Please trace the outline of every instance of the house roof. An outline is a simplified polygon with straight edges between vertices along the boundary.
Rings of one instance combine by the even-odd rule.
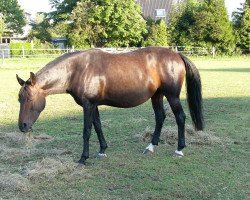
[[[138,4],[140,4],[142,8],[142,12],[144,17],[150,17],[156,20],[158,19],[162,19],[168,22],[169,18],[169,16],[171,8],[173,1],[174,0],[136,0]],[[165,9],[164,17],[157,17],[157,12],[155,11],[159,9]]]

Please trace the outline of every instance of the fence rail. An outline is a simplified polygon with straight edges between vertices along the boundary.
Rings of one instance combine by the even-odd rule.
[[[4,64],[5,62],[10,60],[15,61],[21,61],[26,58],[26,59],[33,60],[39,60],[47,58],[54,58],[66,53],[71,52],[86,50],[87,49],[75,49],[73,46],[72,48],[60,49],[24,49],[26,48],[18,49],[10,49],[8,48],[0,49],[0,66]],[[170,46],[166,48],[168,48],[173,50],[177,52],[181,52],[188,55],[201,56],[210,56],[215,57],[216,55],[216,50],[214,47],[212,48],[197,47],[177,46]],[[104,51],[114,53],[119,53],[132,51],[139,48],[135,47],[134,48],[128,47],[130,48],[100,48]]]

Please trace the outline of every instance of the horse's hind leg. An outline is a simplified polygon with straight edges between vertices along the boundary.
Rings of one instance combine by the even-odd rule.
[[[103,133],[102,129],[101,124],[98,108],[97,106],[95,111],[93,122],[95,130],[97,134],[100,145],[100,150],[97,156],[97,158],[98,158],[102,159],[100,158],[106,157],[105,151],[107,147],[107,144],[105,139]]]
[[[176,151],[174,152],[179,156],[183,156],[182,150],[185,146],[185,120],[186,116],[184,112],[181,104],[180,101],[179,97],[171,97],[167,96],[167,99],[173,112],[175,116],[176,122],[178,126],[178,146]]]
[[[154,150],[154,146],[157,145],[158,145],[160,135],[162,127],[164,121],[166,116],[163,105],[163,93],[162,95],[159,91],[154,94],[154,95],[151,99],[152,104],[155,115],[155,118],[156,124],[155,128],[151,142],[151,144],[144,150],[144,154],[148,154],[153,152]]]

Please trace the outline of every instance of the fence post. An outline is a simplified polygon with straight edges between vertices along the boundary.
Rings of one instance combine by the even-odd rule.
[[[2,50],[2,64],[4,64],[4,50]]]
[[[24,52],[24,47],[22,47],[22,57],[23,59],[25,55]]]
[[[214,59],[215,56],[215,47],[212,47],[212,55]]]
[[[178,52],[178,46],[175,46],[175,51]]]
[[[72,46],[72,48],[71,52],[72,52],[76,51],[74,50],[74,46]]]

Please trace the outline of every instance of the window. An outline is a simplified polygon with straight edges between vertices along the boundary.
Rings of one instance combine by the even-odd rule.
[[[165,9],[157,9],[155,10],[156,14],[156,17],[166,17],[166,14]]]

